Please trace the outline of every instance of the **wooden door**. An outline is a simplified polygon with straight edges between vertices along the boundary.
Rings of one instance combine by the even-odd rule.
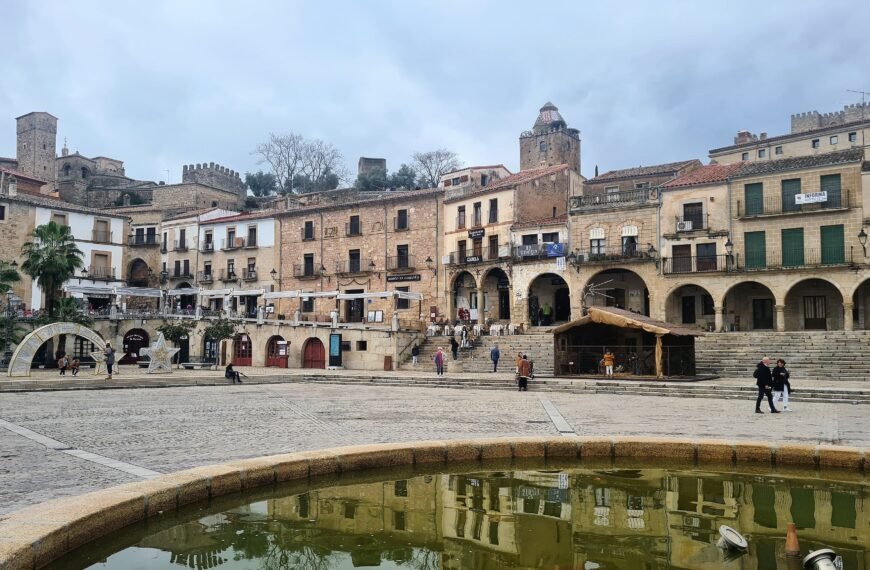
[[[685,296],[681,298],[682,300],[682,324],[696,324],[696,296]]]
[[[753,299],[752,302],[753,329],[773,329],[773,299]]]
[[[303,368],[321,369],[325,369],[325,352],[323,343],[318,338],[309,338],[306,342],[303,352]]]
[[[287,356],[280,353],[280,348],[279,341],[283,341],[282,337],[278,336],[275,336],[270,338],[267,344],[266,365],[268,367],[272,367],[287,368]]]
[[[236,366],[252,366],[252,344],[249,336],[245,335],[240,335],[234,339],[233,348],[233,364]]]
[[[826,330],[826,300],[825,296],[806,296],[803,298],[804,304],[804,328],[807,330]]]

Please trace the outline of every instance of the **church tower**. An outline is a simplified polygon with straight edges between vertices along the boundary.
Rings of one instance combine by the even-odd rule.
[[[16,118],[17,126],[17,154],[18,170],[36,178],[44,180],[53,185],[56,177],[56,150],[57,118],[48,113],[42,112],[32,112]]]
[[[520,166],[521,170],[564,164],[568,164],[574,172],[580,173],[580,143],[579,130],[567,127],[567,123],[560,114],[558,108],[549,101],[540,110],[532,130],[523,132],[520,136]]]

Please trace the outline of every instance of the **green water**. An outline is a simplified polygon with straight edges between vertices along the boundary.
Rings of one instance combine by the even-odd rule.
[[[715,472],[686,469],[605,468],[486,471],[427,475],[385,472],[380,480],[337,480],[328,486],[300,486],[259,491],[254,495],[230,497],[143,522],[83,548],[53,565],[54,569],[150,570],[167,568],[272,569],[518,569],[533,568],[598,570],[617,569],[789,569],[801,567],[784,556],[786,524],[797,523],[802,552],[823,547],[835,548],[847,570],[870,569],[870,488],[863,482],[822,480],[812,474]],[[728,560],[716,546],[719,525],[729,525],[745,535],[751,545],[746,555]]]

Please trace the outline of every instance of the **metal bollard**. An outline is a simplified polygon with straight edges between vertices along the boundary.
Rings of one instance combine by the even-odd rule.
[[[805,570],[839,570],[835,562],[838,557],[834,551],[830,549],[821,549],[809,553],[803,560],[803,566]]]

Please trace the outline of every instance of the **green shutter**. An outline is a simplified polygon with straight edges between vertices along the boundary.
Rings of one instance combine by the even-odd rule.
[[[821,238],[821,264],[841,264],[845,262],[844,239],[844,225],[834,225],[832,226],[823,226],[820,228]]]
[[[800,207],[795,203],[795,196],[801,193],[801,179],[790,179],[788,180],[783,180],[781,189],[782,201],[782,212],[800,211]]]
[[[762,183],[754,183],[744,185],[745,213],[748,216],[753,216],[763,214],[763,187]]]
[[[804,241],[803,228],[795,228],[791,229],[784,229],[781,231],[782,247],[782,265],[785,267],[798,267],[804,265]]]
[[[841,179],[840,174],[836,174],[832,175],[820,176],[820,190],[823,192],[827,192],[827,201],[821,204],[823,208],[838,208],[842,207],[841,188]]]
[[[766,240],[764,231],[748,232],[744,233],[745,251],[745,267],[748,269],[760,269],[766,267]]]

